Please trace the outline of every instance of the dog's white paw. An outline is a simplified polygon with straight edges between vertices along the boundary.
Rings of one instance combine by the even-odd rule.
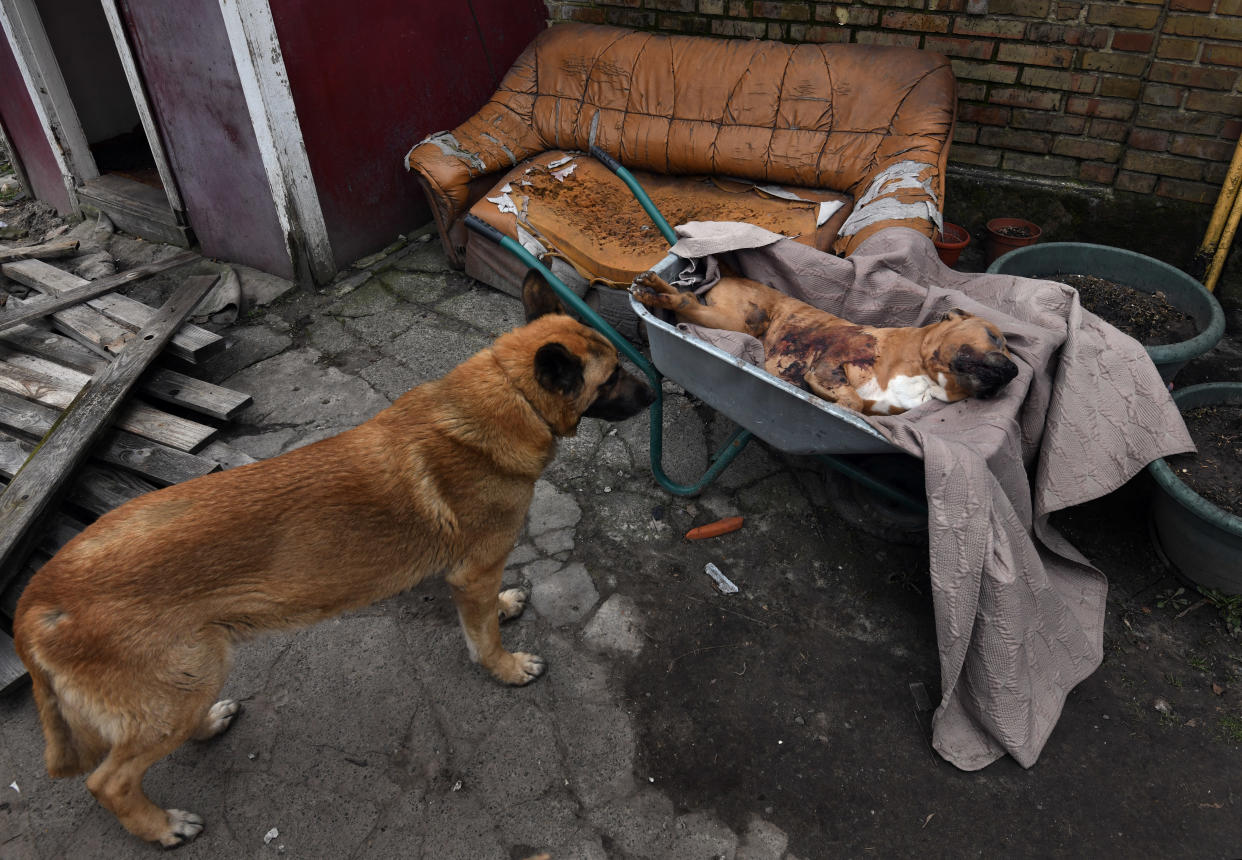
[[[178,847],[192,840],[200,834],[204,827],[203,819],[197,815],[183,810],[169,809],[165,811],[168,817],[169,829],[158,840],[162,846],[169,849]]]
[[[530,594],[528,589],[520,587],[503,590],[498,596],[498,612],[500,621],[507,621],[520,616],[526,607]]]
[[[546,661],[540,656],[523,652],[518,652],[510,655],[513,659],[508,676],[503,680],[512,685],[519,686],[527,684],[534,680],[544,673],[546,666]]]
[[[217,702],[211,706],[206,715],[197,736],[200,739],[206,739],[222,733],[229,728],[240,709],[240,705],[236,700],[225,699]]]

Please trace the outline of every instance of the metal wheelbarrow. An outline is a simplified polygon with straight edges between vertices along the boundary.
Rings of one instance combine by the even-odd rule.
[[[884,535],[892,537],[892,527],[909,531],[925,528],[927,508],[919,487],[912,487],[908,467],[893,469],[894,460],[912,461],[858,414],[820,398],[677,329],[630,296],[631,309],[645,325],[652,361],[648,360],[522,245],[471,214],[464,219],[467,226],[501,245],[532,269],[538,270],[572,314],[601,333],[648,378],[657,397],[650,409],[650,462],[656,482],[673,495],[693,496],[709,485],[756,435],[775,449],[792,455],[813,455],[835,473],[851,480],[860,491],[854,502],[866,510],[866,517],[856,518],[837,508],[857,525],[880,522]],[[665,376],[737,424],[738,428],[716,453],[702,476],[692,484],[679,484],[668,477],[663,468],[663,395],[661,383]],[[676,234],[628,170],[604,151],[592,146],[590,155],[609,167],[626,184],[670,245],[677,243]],[[670,254],[655,267],[656,274],[671,281],[684,265],[684,259]]]

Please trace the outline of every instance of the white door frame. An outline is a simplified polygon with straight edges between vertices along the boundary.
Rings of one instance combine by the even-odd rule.
[[[185,208],[178,189],[175,177],[163,146],[159,130],[150,108],[143,82],[130,46],[126,29],[121,18],[117,0],[101,0],[101,4],[134,101],[160,178],[171,209],[185,224]]]
[[[327,284],[337,272],[314,178],[311,170],[274,21],[268,0],[218,0],[278,217],[298,281]]]

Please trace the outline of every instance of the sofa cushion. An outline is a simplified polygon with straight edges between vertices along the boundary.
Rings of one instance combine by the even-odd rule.
[[[650,269],[667,254],[668,243],[625,184],[603,164],[584,154],[554,150],[524,161],[509,171],[469,211],[518,241],[532,236],[545,249],[569,262],[586,280],[628,286],[637,275]],[[762,186],[743,180],[705,176],[667,176],[640,170],[632,173],[660,212],[672,226],[692,221],[745,221],[788,236],[822,250],[828,250],[853,206],[849,196],[838,192],[773,185]],[[519,235],[519,223],[527,236]]]

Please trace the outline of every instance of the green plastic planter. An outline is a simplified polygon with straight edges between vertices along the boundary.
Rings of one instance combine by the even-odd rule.
[[[1159,260],[1131,251],[1103,245],[1067,242],[1039,244],[1017,249],[999,258],[989,266],[987,272],[1029,277],[1046,277],[1067,274],[1091,275],[1113,281],[1148,293],[1163,292],[1170,304],[1192,317],[1200,333],[1192,339],[1172,344],[1146,347],[1147,352],[1166,383],[1171,381],[1185,363],[1213,348],[1225,333],[1225,317],[1218,300],[1197,281],[1184,272]]]
[[[1156,483],[1152,501],[1152,520],[1155,539],[1164,555],[1183,577],[1198,585],[1233,594],[1242,594],[1242,520],[1205,499],[1179,479],[1164,459],[1158,459],[1146,467]],[[1174,392],[1174,400],[1182,411],[1210,405],[1242,405],[1242,382],[1218,382],[1189,386]]]

